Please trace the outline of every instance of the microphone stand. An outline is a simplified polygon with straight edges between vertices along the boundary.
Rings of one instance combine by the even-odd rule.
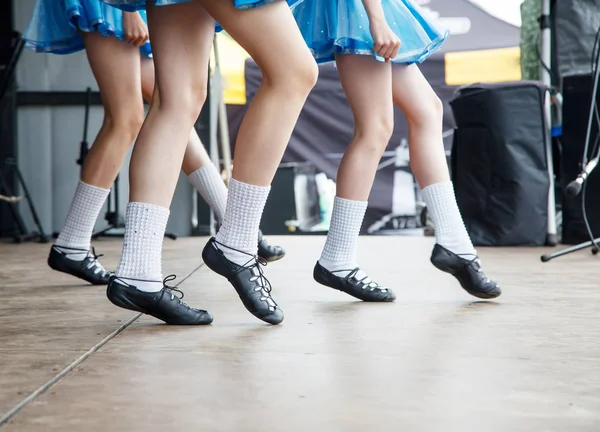
[[[582,164],[583,168],[581,172],[576,179],[569,183],[565,191],[572,196],[576,196],[580,194],[584,183],[597,166],[600,159],[600,147],[592,159],[588,161],[587,154],[591,137],[592,127],[594,116],[597,111],[597,102],[598,86],[600,79],[600,52],[596,60],[596,65],[593,79],[594,79],[586,137],[586,144],[583,156]],[[589,247],[593,247],[592,254],[596,255],[599,251],[596,244],[600,244],[600,238],[597,238],[550,254],[546,254],[540,257],[542,262],[547,262],[555,258],[569,254]]]

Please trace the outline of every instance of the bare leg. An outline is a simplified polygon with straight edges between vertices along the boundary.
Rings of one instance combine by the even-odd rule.
[[[235,148],[235,163],[232,176],[235,180],[258,186],[269,186],[282,157],[302,108],[309,93],[316,81],[318,71],[311,55],[303,40],[296,23],[286,3],[281,1],[254,9],[242,11],[235,9],[231,1],[213,0],[198,0],[209,12],[252,57],[260,68],[263,75],[262,82],[241,125]]]
[[[393,105],[391,92],[384,90],[392,87],[391,64],[379,62],[372,56],[350,55],[343,55],[336,58],[341,83],[353,113],[355,122],[354,136],[342,159],[337,176],[337,191],[333,209],[331,223],[323,251],[314,272],[315,279],[321,284],[338,289],[364,301],[386,302],[395,300],[395,295],[391,290],[379,286],[368,278],[366,274],[358,269],[357,260],[357,242],[367,205],[367,201],[375,176],[378,164],[393,132]]]
[[[342,159],[337,176],[337,196],[347,199],[361,201],[367,201],[375,176],[377,167],[393,133],[393,104],[391,92],[384,90],[391,87],[392,81],[391,68],[390,64],[379,62],[372,56],[349,55],[336,58],[341,83],[347,97],[354,116],[355,124],[354,136]]]
[[[83,33],[87,54],[92,71],[99,87],[105,114],[102,126],[87,156],[82,172],[81,181],[105,189],[110,188],[118,173],[129,148],[139,131],[143,121],[144,115],[140,86],[140,77],[139,50],[112,37],[104,37],[97,33]]]
[[[435,183],[446,182],[450,180],[442,136],[443,104],[415,64],[409,66],[396,64],[393,68],[393,94],[394,102],[405,114],[409,130],[409,144],[411,169],[420,187],[424,188]]]
[[[280,1],[253,9],[241,11],[236,9],[231,1],[213,0],[198,0],[225,29],[254,59],[262,72],[262,82],[241,125],[236,144],[235,160],[224,221],[216,237],[210,241],[203,251],[203,259],[209,267],[229,280],[235,288],[247,309],[258,318],[272,324],[279,324],[283,319],[283,314],[270,295],[271,286],[264,276],[259,262],[256,257],[260,220],[270,189],[271,183],[305,101],[317,78],[316,65],[303,39],[286,2]]]
[[[116,275],[107,292],[109,299],[118,306],[147,313],[171,324],[209,324],[213,318],[204,311],[190,308],[169,292],[162,278],[162,244],[169,213],[169,208],[177,181],[190,131],[204,103],[207,82],[208,62],[214,31],[215,21],[195,2],[158,7],[149,2],[147,8],[156,74],[156,91],[150,109],[135,145],[130,168],[130,202],[127,207],[126,228],[123,251]]]
[[[195,129],[192,128],[182,164],[182,169],[196,189],[213,210],[219,224],[223,222],[227,199],[227,189],[220,174],[210,158]],[[145,100],[150,102],[153,97],[155,82],[154,64],[151,59],[144,58],[141,63],[142,81],[142,91]],[[286,254],[282,247],[271,245],[259,232],[258,247],[258,255],[269,261],[275,261],[281,259]]]
[[[409,144],[411,168],[422,190],[422,194],[435,227],[436,245],[432,254],[431,261],[438,269],[453,274],[470,294],[482,298],[494,298],[501,294],[500,288],[483,274],[476,253],[464,224],[457,204],[449,174],[442,138],[442,103],[416,65],[393,65],[393,95],[395,104],[403,110],[409,127]]]
[[[212,162],[196,131],[192,127],[189,137],[183,160],[182,169],[186,175],[188,175],[200,168]],[[155,82],[154,62],[150,59],[143,59],[141,64],[142,80],[142,91],[144,99],[148,102],[152,102]]]
[[[130,178],[131,188],[130,201],[148,203],[168,208],[171,202],[191,129],[205,100],[208,64],[208,58],[212,44],[212,40],[214,20],[200,7],[195,2],[159,7],[148,5],[148,17],[152,30],[153,51],[156,74],[158,98],[152,100],[151,107],[138,138],[132,157]]]
[[[112,37],[104,37],[97,33],[82,33],[86,46],[86,50],[90,65],[100,89],[105,114],[102,126],[86,158],[82,171],[81,180],[78,185],[64,226],[50,254],[48,262],[53,269],[71,274],[94,284],[106,284],[110,275],[99,263],[94,254],[89,252],[92,234],[96,220],[122,164],[125,156],[143,121],[143,108],[141,99],[139,71],[139,53],[137,49]]]

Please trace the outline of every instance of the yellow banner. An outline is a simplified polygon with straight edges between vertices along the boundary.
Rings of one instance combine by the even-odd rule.
[[[445,53],[445,80],[447,85],[454,86],[466,85],[478,82],[499,82],[516,81],[521,80],[520,53],[519,47],[485,50]]]

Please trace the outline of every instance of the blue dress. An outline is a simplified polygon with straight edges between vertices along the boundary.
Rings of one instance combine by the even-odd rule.
[[[99,0],[37,0],[33,12],[32,17],[23,35],[26,48],[39,52],[57,54],[68,54],[85,49],[84,41],[79,32],[97,32],[106,37],[112,36],[124,41],[123,12],[104,3]],[[151,56],[151,50],[148,42],[141,49],[142,55]],[[146,20],[145,11],[140,11],[142,18]]]
[[[146,0],[102,0],[102,1],[125,11],[134,11],[144,9],[146,8]],[[237,9],[249,9],[263,6],[276,1],[283,1],[281,0],[220,0],[223,1],[232,1]],[[164,6],[173,4],[186,3],[194,0],[147,0],[149,1],[153,1],[155,6]],[[303,0],[287,0],[288,4],[292,7],[298,3],[299,3]]]
[[[384,60],[373,52],[374,41],[371,35],[368,17],[364,6],[361,0],[305,0],[292,11],[304,38],[317,62],[322,63],[334,61],[336,54],[374,55],[379,60]],[[421,63],[439,49],[448,36],[448,32],[442,33],[424,18],[416,7],[408,0],[381,0],[385,18],[392,31],[399,37],[401,44],[398,56],[391,61],[402,63]]]

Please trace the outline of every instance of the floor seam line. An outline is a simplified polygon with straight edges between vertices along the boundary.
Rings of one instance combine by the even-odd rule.
[[[19,403],[16,405],[0,418],[0,428],[4,426],[29,404],[45,393],[64,378],[77,367],[79,366],[113,339],[128,328],[132,324],[141,317],[144,313],[138,313],[127,321],[79,357],[41,386],[35,390]],[[174,286],[178,287],[194,274],[205,266],[204,261],[191,271]]]

